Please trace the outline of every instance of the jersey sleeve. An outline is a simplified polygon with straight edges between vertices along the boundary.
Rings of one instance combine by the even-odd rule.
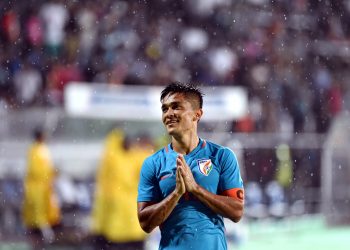
[[[227,190],[238,189],[242,189],[243,191],[243,182],[241,176],[238,162],[236,157],[234,153],[228,148],[224,148],[220,157],[221,172],[220,175],[219,181],[218,192],[221,193]]]
[[[140,202],[152,201],[156,202],[160,200],[160,191],[159,187],[155,173],[155,166],[151,158],[147,158],[144,162],[142,166],[140,174],[140,178],[138,188],[138,196],[137,201]]]

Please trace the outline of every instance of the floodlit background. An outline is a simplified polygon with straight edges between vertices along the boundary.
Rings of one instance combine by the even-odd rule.
[[[23,180],[26,170],[26,159],[33,129],[41,125],[48,134],[48,145],[60,177],[56,187],[62,211],[62,237],[47,248],[54,249],[89,249],[92,204],[94,200],[96,173],[102,155],[104,139],[113,128],[118,128],[134,142],[157,150],[169,141],[160,121],[159,92],[170,81],[199,82],[204,89],[204,116],[199,128],[201,137],[232,148],[238,157],[245,184],[246,197],[245,216],[239,224],[226,221],[229,249],[294,249],[348,249],[350,241],[350,116],[350,0],[274,0],[208,0],[176,1],[164,0],[122,1],[110,0],[62,1],[60,0],[0,1],[0,249],[31,249],[21,220],[21,208],[23,200]],[[156,230],[147,239],[147,250],[157,249],[160,233]]]

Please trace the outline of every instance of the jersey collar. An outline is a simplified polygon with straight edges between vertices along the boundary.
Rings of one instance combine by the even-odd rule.
[[[195,148],[188,154],[183,156],[187,157],[186,158],[195,154],[200,150],[204,148],[205,148],[206,144],[206,141],[200,138],[199,137],[199,142],[196,148]],[[165,151],[170,153],[179,154],[173,150],[171,143],[170,143],[165,147]]]

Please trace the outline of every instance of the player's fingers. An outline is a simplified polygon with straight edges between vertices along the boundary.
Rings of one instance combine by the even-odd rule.
[[[176,171],[179,176],[179,177],[183,177],[183,170],[182,166],[178,166],[177,170]]]
[[[184,176],[185,172],[182,165],[178,165],[177,171],[178,170],[180,175]]]
[[[183,155],[181,154],[180,153],[178,159],[179,157],[181,161],[184,166],[188,166],[187,165],[186,161]]]
[[[183,163],[181,159],[181,155],[179,154],[177,158],[176,157],[177,166],[183,165]]]
[[[180,158],[178,156],[176,160],[177,167],[182,166],[183,163],[182,162]]]
[[[179,159],[177,159],[177,169],[180,169],[180,173],[183,174],[187,171],[184,170],[186,170],[181,160]]]
[[[178,168],[182,169],[181,170],[181,172],[183,176],[184,177],[189,174],[188,172],[190,171],[188,166],[185,161],[183,157],[182,156],[182,160],[181,157],[178,157],[177,162],[178,160]]]
[[[181,183],[183,186],[185,182],[184,178],[184,175],[181,168],[178,168],[177,171],[177,181]]]
[[[181,185],[182,185],[183,179],[182,181],[183,178],[181,174],[179,169],[177,169],[176,172],[176,182]]]
[[[176,173],[178,175],[182,174],[179,172],[179,166],[177,166]]]
[[[183,194],[184,193],[186,188],[185,183],[179,169],[177,169],[176,172],[176,188],[180,194]]]
[[[178,154],[178,159],[180,159],[183,163],[184,161],[184,156],[182,154]]]
[[[181,169],[179,169],[179,179],[181,182],[185,182],[184,181],[183,175]]]

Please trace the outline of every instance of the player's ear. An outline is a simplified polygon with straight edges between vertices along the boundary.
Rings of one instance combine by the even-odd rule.
[[[203,114],[203,110],[202,109],[198,109],[195,111],[194,122],[196,119],[197,123],[201,118]]]

